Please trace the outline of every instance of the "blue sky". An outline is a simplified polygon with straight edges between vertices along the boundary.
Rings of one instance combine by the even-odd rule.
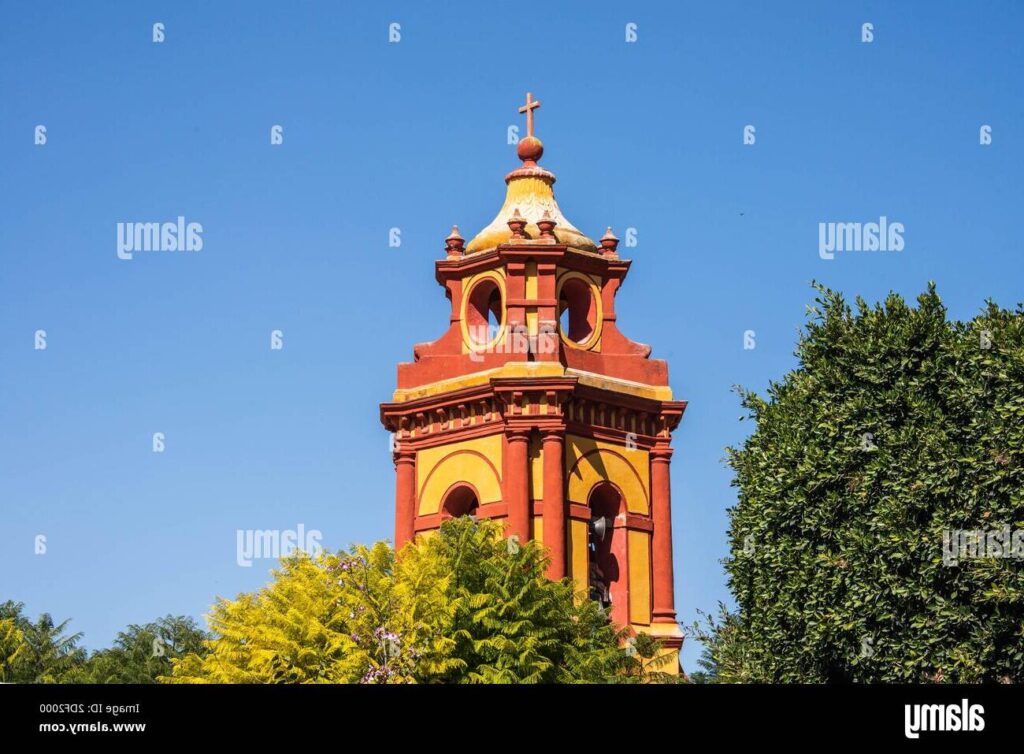
[[[236,529],[318,529],[331,549],[392,536],[393,469],[377,408],[394,387],[395,365],[446,327],[448,305],[432,271],[452,222],[469,235],[489,222],[503,200],[503,175],[518,164],[505,136],[528,89],[543,102],[536,121],[563,212],[586,234],[637,229],[634,264],[618,303],[620,329],[669,361],[672,386],[690,405],[676,439],[673,478],[677,608],[684,622],[728,597],[720,561],[726,554],[726,508],[736,500],[723,452],[747,433],[732,385],[760,390],[795,364],[792,347],[813,295],[811,279],[874,301],[892,290],[912,298],[934,279],[954,318],[970,318],[989,296],[1008,308],[1022,299],[1023,7],[1016,3],[722,3],[622,4],[554,2],[530,10],[519,3],[5,3],[0,4],[0,229],[0,599],[24,600],[30,613],[70,617],[90,648],[108,645],[119,629],[169,613],[203,615],[216,595],[231,596],[265,583],[272,561],[236,565]],[[174,221],[179,215],[204,226],[202,252],[116,257],[116,223]],[[905,226],[905,250],[818,257],[818,223],[877,221],[882,215]],[[152,453],[152,433],[165,433],[166,451]],[[270,145],[271,126],[284,126],[284,144]],[[275,328],[284,331],[284,349],[268,348]],[[401,247],[387,246],[391,227],[402,229]],[[164,22],[166,40],[152,43],[154,22]],[[991,125],[992,145],[979,145],[980,126]],[[401,42],[387,42],[391,22],[401,24]],[[700,647],[690,643],[683,662],[691,669]],[[47,350],[34,349],[35,331],[46,330]],[[45,125],[47,144],[33,144],[36,125]],[[747,124],[756,128],[756,144],[742,144]],[[745,330],[755,331],[755,349],[742,348]],[[874,42],[860,41],[865,22],[874,26]],[[637,24],[637,42],[624,42],[629,22]],[[33,552],[38,534],[46,536],[46,554]]]

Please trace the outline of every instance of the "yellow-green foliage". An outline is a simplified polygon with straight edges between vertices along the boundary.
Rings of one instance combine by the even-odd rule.
[[[24,639],[24,635],[17,625],[16,621],[11,618],[2,618],[0,622],[0,682],[9,683],[13,681],[16,675],[14,671],[28,652],[28,647]]]
[[[396,570],[393,551],[383,542],[370,548],[358,546],[348,553],[322,554],[316,558],[300,555],[282,560],[272,582],[255,594],[243,594],[234,600],[218,599],[209,617],[210,627],[219,637],[207,644],[211,652],[203,659],[192,653],[175,663],[171,682],[200,683],[351,683],[385,674],[392,681],[410,680],[408,665],[417,653],[443,647],[446,640],[438,633],[443,625],[443,579],[399,578],[412,566],[404,563]],[[424,558],[415,557],[418,566]]]
[[[552,582],[544,578],[545,558],[538,545],[510,546],[501,536],[501,524],[464,518],[446,522],[439,533],[406,546],[398,558],[386,543],[313,558],[302,555],[283,560],[271,583],[255,593],[216,602],[208,621],[217,638],[206,643],[210,651],[204,658],[193,653],[175,661],[172,676],[160,680],[177,683],[236,683],[595,682],[619,678],[632,661],[620,647],[621,634],[614,629],[595,603],[577,598],[570,581]]]

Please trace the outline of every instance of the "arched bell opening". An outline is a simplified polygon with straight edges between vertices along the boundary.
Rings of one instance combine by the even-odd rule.
[[[588,525],[588,595],[610,612],[613,622],[625,626],[628,622],[628,578],[626,529],[617,525],[619,515],[625,510],[625,502],[619,489],[607,481],[594,486],[587,502],[591,512],[591,519]]]
[[[493,345],[498,338],[504,321],[504,307],[501,289],[495,279],[487,277],[474,284],[468,295],[465,314],[467,331],[474,346],[484,346]]]

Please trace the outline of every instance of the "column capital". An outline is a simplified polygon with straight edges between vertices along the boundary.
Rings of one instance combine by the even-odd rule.
[[[414,464],[416,460],[416,451],[408,448],[400,448],[393,451],[393,461],[396,466],[400,464]]]
[[[506,427],[505,432],[506,439],[510,442],[528,442],[530,437],[531,431],[530,427]]]
[[[566,430],[564,426],[543,426],[539,428],[543,442],[554,441],[564,442]]]
[[[658,444],[650,450],[650,458],[652,463],[670,463],[674,450],[666,444]]]

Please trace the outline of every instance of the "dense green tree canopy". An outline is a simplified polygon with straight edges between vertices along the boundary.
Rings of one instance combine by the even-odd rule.
[[[156,683],[158,677],[167,675],[172,671],[171,660],[189,653],[205,654],[205,641],[211,637],[199,627],[194,619],[189,617],[168,615],[153,622],[142,625],[130,625],[127,630],[119,633],[112,647],[93,652],[85,663],[65,680],[78,683],[134,683],[139,684]]]
[[[189,653],[206,654],[204,642],[210,636],[200,629],[193,618],[168,616],[144,625],[133,625],[119,634],[112,648],[97,650],[90,655],[79,644],[83,635],[67,633],[68,620],[58,624],[45,612],[35,623],[23,614],[23,603],[8,601],[0,604],[0,682],[13,683],[156,683],[158,677],[171,672],[171,659]]]
[[[972,322],[951,322],[933,286],[911,307],[895,294],[872,308],[859,299],[852,310],[839,294],[823,289],[797,347],[798,367],[770,387],[766,398],[745,392],[743,401],[757,427],[740,449],[729,449],[739,502],[730,512],[731,555],[726,566],[738,610],[709,645],[719,680],[782,682],[903,681],[1024,681],[1024,550],[1014,551],[1008,536],[1001,557],[948,557],[960,530],[998,534],[1024,529],[1024,310],[1006,311],[991,303]]]
[[[22,613],[23,603],[7,601],[0,605],[0,681],[10,683],[54,683],[67,682],[86,660],[86,651],[78,646],[82,634],[66,634],[68,621],[57,624],[49,614],[43,613],[35,623]]]

